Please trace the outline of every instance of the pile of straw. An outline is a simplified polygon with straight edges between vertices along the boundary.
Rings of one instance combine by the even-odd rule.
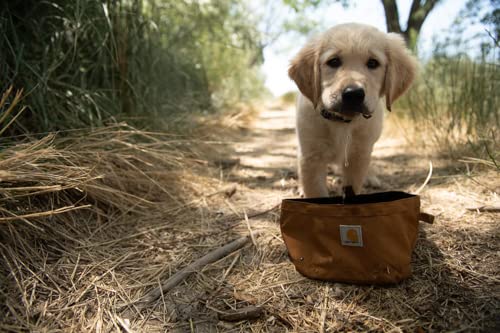
[[[95,285],[115,281],[118,275],[127,276],[127,283],[132,279],[135,285],[147,276],[148,247],[136,241],[143,236],[170,229],[183,209],[199,202],[199,197],[214,189],[216,181],[204,180],[199,171],[207,166],[207,162],[199,158],[199,151],[204,149],[202,143],[194,143],[178,136],[137,130],[125,124],[118,124],[105,128],[48,134],[38,139],[25,139],[14,143],[4,139],[0,159],[0,281],[0,331],[24,331],[54,329],[83,331],[113,325],[113,321],[104,323],[100,317],[112,308],[108,302],[114,302],[108,294],[117,293],[109,288],[100,289]],[[135,275],[126,269],[118,274],[114,269],[124,264],[136,271]],[[95,315],[92,323],[84,320],[91,313]],[[158,279],[158,271],[148,273]],[[16,103],[10,103],[9,110],[13,110]]]

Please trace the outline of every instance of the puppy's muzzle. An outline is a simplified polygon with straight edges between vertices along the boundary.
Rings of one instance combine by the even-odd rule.
[[[328,109],[322,109],[321,112],[322,117],[329,120],[344,122],[349,123],[356,115],[360,114],[367,119],[372,116],[371,112],[367,108],[365,104],[365,91],[362,87],[354,85],[349,85],[342,91],[340,100],[332,105],[332,107]]]
[[[367,111],[365,104],[364,106],[365,96],[365,90],[361,87],[354,85],[350,85],[345,88],[342,92],[342,109],[347,110],[351,112],[358,113],[362,113],[363,117],[367,119],[371,117],[371,113]]]

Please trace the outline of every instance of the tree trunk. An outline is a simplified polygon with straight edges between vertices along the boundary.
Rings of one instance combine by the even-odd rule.
[[[384,8],[386,19],[387,28],[389,32],[394,32],[402,34],[406,41],[408,46],[412,49],[415,50],[420,31],[423,24],[428,15],[440,0],[413,0],[407,21],[407,25],[405,30],[402,29],[399,21],[399,13],[396,0],[381,0]]]
[[[399,20],[399,11],[397,5],[396,0],[381,0],[384,7],[387,28],[389,32],[403,33],[402,32],[402,31]]]

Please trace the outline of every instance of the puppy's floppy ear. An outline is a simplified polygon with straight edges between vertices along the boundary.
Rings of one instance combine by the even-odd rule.
[[[321,94],[321,83],[319,63],[320,41],[315,39],[307,43],[292,60],[288,72],[289,77],[296,83],[301,93],[309,99],[313,104],[316,109],[319,102]]]
[[[404,39],[399,35],[395,33],[387,33],[387,40],[386,49],[387,61],[384,88],[387,109],[390,111],[393,102],[407,91],[414,79],[418,68],[417,61],[407,48]]]

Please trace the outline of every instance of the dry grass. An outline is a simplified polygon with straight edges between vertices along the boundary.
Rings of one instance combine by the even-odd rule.
[[[456,125],[446,131],[434,124],[444,124],[450,121],[444,116],[437,116],[428,120],[421,120],[417,122],[410,118],[406,117],[404,113],[409,110],[398,110],[399,114],[390,114],[388,123],[386,121],[387,129],[395,136],[403,136],[409,145],[420,146],[424,148],[428,152],[441,155],[450,159],[466,159],[468,163],[482,164],[490,168],[495,168],[499,170],[498,162],[500,159],[500,151],[499,128],[493,123],[480,129],[470,131],[464,126]]]
[[[205,180],[194,171],[206,167],[206,161],[199,159],[198,153],[189,148],[195,144],[182,138],[163,134],[142,132],[122,124],[114,127],[74,134],[70,137],[58,138],[53,133],[41,139],[5,148],[0,163],[0,198],[2,205],[0,212],[1,291],[2,319],[0,330],[13,331],[55,329],[80,331],[102,323],[99,303],[101,295],[89,302],[89,296],[94,294],[96,286],[116,280],[121,284],[119,276],[128,276],[127,281],[137,285],[148,273],[142,269],[150,264],[144,244],[134,243],[139,239],[174,228],[177,216],[183,214],[183,209],[197,204],[206,193],[216,186],[215,181]],[[87,322],[82,318],[97,310],[94,323]],[[106,295],[112,290],[126,290],[119,285],[104,289]],[[139,270],[135,274],[126,271],[136,265]],[[119,267],[126,270],[118,273],[114,271]],[[103,295],[105,304],[111,299]],[[132,250],[130,244],[139,247]],[[129,298],[118,298],[124,302]]]
[[[496,172],[467,175],[454,174],[447,161],[434,161],[435,174],[422,196],[424,210],[438,216],[435,225],[423,225],[414,256],[414,277],[394,287],[357,286],[308,280],[297,273],[289,260],[279,230],[277,209],[257,215],[273,207],[282,197],[295,195],[294,173],[282,172],[287,165],[264,169],[269,176],[256,176],[257,167],[243,163],[223,164],[214,161],[231,157],[232,143],[211,134],[196,140],[157,133],[145,133],[124,125],[80,133],[62,138],[54,135],[2,149],[0,164],[0,199],[2,203],[0,226],[0,332],[232,332],[439,331],[495,331],[500,327],[499,215],[467,211],[466,207],[496,203],[500,186]],[[249,229],[260,233],[255,242],[196,272],[148,307],[133,303],[173,274],[207,253],[247,233]],[[426,176],[425,161],[419,151],[393,151],[396,157],[390,161],[379,155],[375,161],[381,171],[386,188],[410,190],[416,188]],[[235,322],[222,321],[217,317],[248,306],[262,307],[263,311],[258,319]],[[231,138],[242,143],[258,136],[253,129],[243,135],[233,132]],[[265,150],[271,153],[285,131],[277,131]],[[407,165],[395,184],[394,170],[389,165]],[[228,121],[238,130],[246,125]],[[272,132],[261,132],[262,139]]]

